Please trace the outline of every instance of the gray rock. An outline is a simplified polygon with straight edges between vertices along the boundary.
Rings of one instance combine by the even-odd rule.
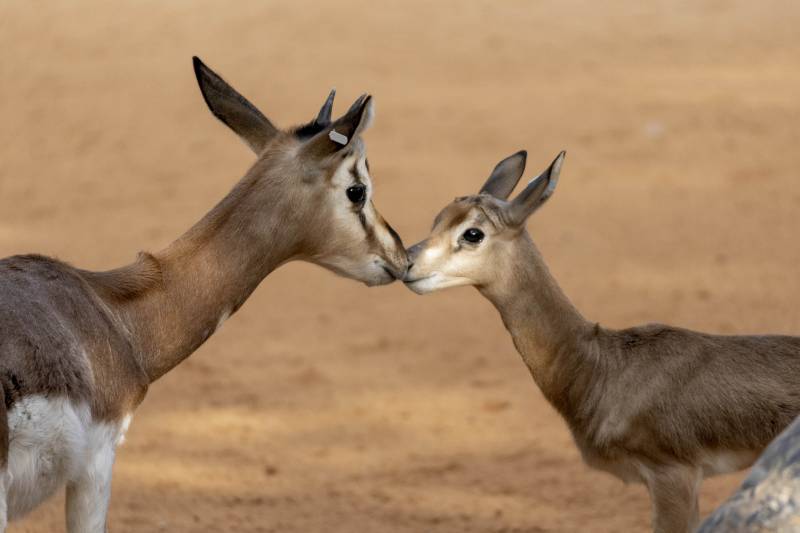
[[[800,532],[800,417],[799,417],[770,444],[756,463],[738,491],[715,511],[698,529],[698,533],[767,533],[781,533]]]

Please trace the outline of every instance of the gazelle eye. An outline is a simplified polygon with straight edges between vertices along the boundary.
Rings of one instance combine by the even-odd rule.
[[[469,228],[464,232],[462,236],[464,240],[470,243],[476,244],[481,242],[484,237],[484,233],[480,230],[476,228]]]
[[[346,191],[347,196],[350,201],[355,204],[359,204],[363,202],[365,198],[366,194],[366,187],[363,185],[356,185],[348,188]]]

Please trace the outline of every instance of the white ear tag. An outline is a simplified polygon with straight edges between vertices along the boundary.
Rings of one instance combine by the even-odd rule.
[[[348,137],[340,133],[335,130],[331,130],[329,133],[329,137],[332,141],[345,146],[348,142]]]

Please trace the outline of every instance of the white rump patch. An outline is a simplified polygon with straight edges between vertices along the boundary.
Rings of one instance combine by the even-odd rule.
[[[130,415],[117,422],[92,422],[89,406],[85,404],[77,404],[67,398],[50,398],[40,395],[21,397],[8,413],[9,436],[8,462],[5,487],[9,521],[21,517],[36,507],[68,482],[74,482],[89,477],[93,479],[104,469],[109,477],[114,458],[114,449],[121,441],[131,419]],[[101,504],[95,511],[105,513],[105,506]],[[101,490],[110,490],[110,485]]]
[[[88,429],[90,422],[90,414],[88,405],[77,405],[65,398],[49,398],[39,395],[20,398],[8,413],[9,435],[8,471],[10,479],[7,496],[9,520],[22,516],[34,508],[82,471],[88,456]]]

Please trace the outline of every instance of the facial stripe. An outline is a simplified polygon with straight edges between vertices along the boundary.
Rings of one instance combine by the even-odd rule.
[[[399,235],[391,225],[384,220],[383,221],[385,226],[393,240],[395,245],[400,248],[404,248],[403,247],[402,241]]]
[[[366,233],[365,238],[369,247],[372,249],[377,248],[379,243],[379,240],[376,234],[374,225],[369,223],[363,209],[359,214],[359,218]]]
[[[401,239],[395,230],[391,228],[376,210],[370,199],[371,181],[366,158],[356,156],[349,160],[344,160],[336,174],[336,178],[334,182],[337,187],[347,187],[358,184],[367,186],[367,196],[364,203],[359,206],[352,205],[353,210],[364,232],[364,244],[370,251],[383,259],[394,263],[394,259],[402,254],[403,248]]]
[[[354,161],[352,166],[349,171],[350,174],[354,182],[359,184],[363,184],[361,176],[358,170],[358,160]]]
[[[464,221],[469,213],[470,209],[462,209],[453,214],[452,211],[445,210],[440,213],[439,214],[434,221],[433,230],[443,224],[447,228],[451,228],[456,226]]]
[[[370,203],[362,212],[363,218],[362,224],[366,234],[365,238],[370,248],[379,248],[384,259],[389,259],[392,255],[391,250],[403,249],[402,242],[399,236],[374,209]],[[368,210],[368,217],[366,214]]]
[[[365,184],[369,186],[370,184],[370,178],[368,164],[366,158],[362,157],[356,161],[353,172],[354,178]]]

